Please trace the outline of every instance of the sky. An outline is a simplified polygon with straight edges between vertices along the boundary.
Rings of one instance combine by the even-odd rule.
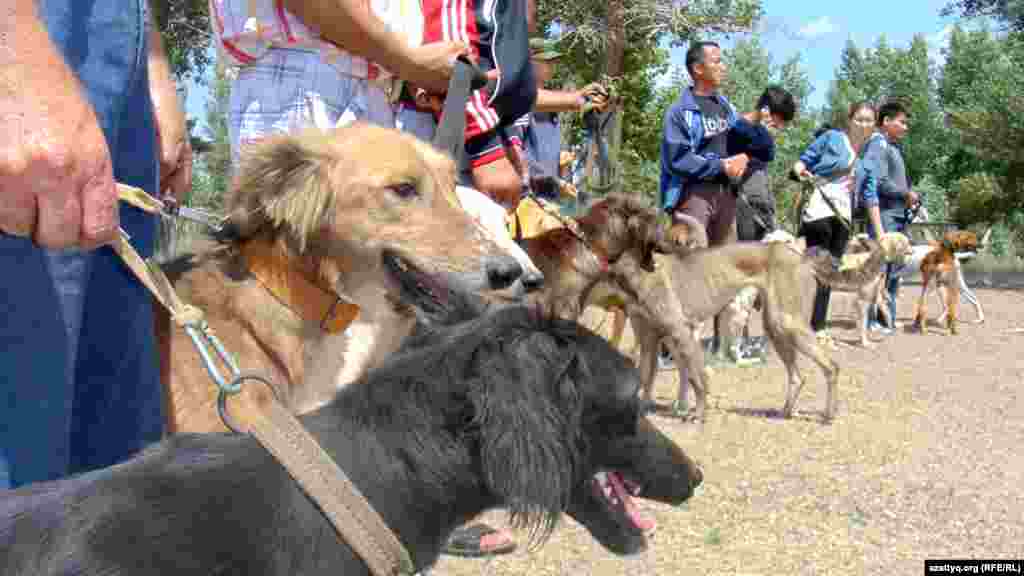
[[[861,48],[872,47],[883,33],[892,47],[907,47],[915,34],[924,34],[936,62],[941,61],[941,48],[946,45],[954,18],[942,18],[939,13],[948,0],[859,0],[852,2],[793,0],[763,0],[764,17],[760,25],[762,43],[771,55],[774,63],[781,64],[795,53],[799,53],[810,76],[814,88],[808,103],[815,108],[822,105],[847,39],[851,39]],[[207,91],[202,87],[190,85],[185,108],[188,116],[203,119]],[[673,64],[683,65],[685,48],[673,50]],[[726,50],[729,44],[727,40],[721,43]]]

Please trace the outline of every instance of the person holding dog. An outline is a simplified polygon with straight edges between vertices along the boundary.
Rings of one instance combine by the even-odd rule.
[[[0,394],[0,490],[117,464],[162,437],[164,421],[151,296],[112,250],[105,248],[124,228],[134,248],[145,258],[153,254],[157,217],[118,202],[115,180],[156,195],[162,191],[182,198],[191,187],[191,152],[185,120],[164,50],[146,0],[8,0],[0,11],[0,111],[5,129],[0,134],[0,252],[8,280],[0,283]]]
[[[837,267],[849,241],[854,194],[870,198],[874,193],[873,176],[859,168],[861,152],[872,132],[875,121],[875,109],[869,102],[861,101],[851,105],[848,110],[846,130],[824,129],[805,150],[792,168],[793,175],[802,180],[818,180],[823,184],[815,186],[814,192],[802,202],[799,235],[805,237],[808,249],[819,246],[829,251]],[[815,294],[811,325],[821,344],[834,350],[839,348],[826,328],[831,291],[830,287],[819,282]]]
[[[399,0],[372,3],[372,11],[360,0],[213,0],[210,4],[221,56],[236,73],[232,82],[229,121],[232,162],[236,166],[241,148],[274,132],[286,132],[309,125],[326,129],[360,120],[392,128],[394,124],[392,101],[398,77],[438,91],[445,90],[456,56],[470,54],[470,47],[461,41],[424,43],[423,16]]]
[[[879,238],[883,232],[899,232],[905,234],[908,223],[907,211],[919,203],[919,197],[910,187],[903,158],[898,145],[908,130],[909,113],[899,101],[890,101],[879,107],[875,131],[868,140],[864,152],[864,172],[873,176],[877,193],[864,196],[864,202],[872,225],[869,229],[872,238]],[[895,323],[895,308],[900,282],[897,264],[889,263],[886,267],[886,288],[889,298],[889,318]],[[873,305],[869,318],[869,329],[882,334],[891,334],[895,326],[884,326],[878,316],[877,311]]]

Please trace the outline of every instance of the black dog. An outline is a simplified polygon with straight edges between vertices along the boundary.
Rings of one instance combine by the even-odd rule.
[[[489,508],[507,507],[515,525],[530,529],[537,543],[550,534],[564,510],[580,522],[608,549],[623,554],[642,550],[647,542],[624,509],[631,496],[619,488],[608,495],[593,479],[597,472],[613,473],[643,497],[676,505],[688,498],[703,479],[700,471],[678,446],[642,418],[637,398],[638,374],[629,361],[598,336],[572,322],[538,318],[529,308],[517,307],[493,311],[467,323],[419,335],[413,349],[402,351],[344,391],[330,404],[300,419],[356,484],[410,552],[418,571],[433,564],[452,529]],[[0,573],[6,576],[151,574],[186,575],[366,575],[367,568],[277,462],[253,439],[244,435],[214,434],[172,437],[123,464],[63,480],[32,485],[0,495]]]

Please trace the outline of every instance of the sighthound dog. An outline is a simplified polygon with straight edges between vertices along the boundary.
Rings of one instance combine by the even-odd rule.
[[[834,268],[829,254],[822,250],[814,260],[815,277],[821,282],[830,286],[833,291],[856,294],[861,347],[870,348],[875,347],[868,336],[867,321],[869,310],[874,306],[884,301],[886,263],[903,264],[912,252],[909,238],[904,233],[883,233],[878,240],[872,240],[863,235],[856,236],[850,243],[839,270]],[[888,307],[878,305],[878,309],[883,316],[888,316]],[[889,318],[889,325],[894,324]]]
[[[983,324],[985,320],[983,307],[977,295],[967,284],[963,274],[962,262],[974,258],[982,248],[978,246],[971,248],[969,243],[965,249],[955,248],[954,255],[956,261],[953,265],[955,269],[956,283],[959,287],[960,295],[974,307],[977,318],[974,322],[978,324]],[[902,278],[907,278],[919,272],[926,257],[936,249],[938,242],[924,244],[917,244],[912,246],[912,254],[907,260],[906,265],[898,269],[897,275]],[[938,301],[943,310],[937,320],[941,324],[947,319],[948,311],[947,300],[949,296],[945,284],[941,282],[930,282],[929,287],[938,297]],[[887,299],[887,294],[882,295]]]
[[[394,130],[359,124],[327,132],[311,129],[300,134],[271,136],[245,154],[235,188],[225,201],[229,220],[223,241],[198,253],[167,263],[164,267],[182,299],[204,311],[206,320],[245,373],[257,373],[279,386],[287,407],[301,414],[326,402],[342,387],[395,350],[412,330],[418,316],[427,323],[448,316],[479,291],[506,288],[520,277],[522,267],[484,233],[483,229],[455,204],[455,163],[423,142]],[[169,433],[225,431],[216,411],[216,388],[189,336],[165,317],[158,329],[163,355]],[[346,331],[338,313],[346,300],[359,306],[358,317]]]
[[[926,295],[932,285],[936,286],[944,305],[943,315],[950,334],[957,334],[958,310],[961,290],[966,287],[957,253],[976,252],[978,248],[978,240],[976,235],[969,231],[956,231],[945,234],[941,242],[932,245],[932,250],[921,260],[919,269],[922,276],[922,289],[916,307],[912,329],[922,333],[927,316],[926,303]],[[983,321],[984,317],[976,297],[968,288],[966,292],[972,300],[979,314],[979,320]]]
[[[514,525],[529,529],[538,542],[552,532],[564,511],[583,525],[605,547],[618,555],[643,551],[648,541],[629,515],[633,496],[675,505],[687,500],[702,481],[701,471],[683,450],[644,417],[637,396],[637,369],[602,338],[571,321],[540,318],[526,307],[509,307],[453,327],[415,337],[415,346],[392,356],[319,409],[299,419],[358,488],[407,549],[418,572],[434,564],[451,530],[489,508],[508,507]],[[248,434],[181,434],[161,442],[122,465],[0,493],[0,573],[9,576],[172,574],[213,574],[366,576],[368,569],[282,467]],[[594,477],[602,473],[616,476],[611,495],[605,493]]]
[[[687,406],[688,387],[693,386],[696,402],[690,417],[699,420],[705,416],[709,384],[703,347],[696,336],[699,327],[725,307],[745,288],[754,288],[761,298],[764,330],[787,369],[787,390],[782,416],[791,417],[804,382],[796,362],[798,354],[806,356],[819,366],[825,376],[827,395],[823,418],[830,422],[836,411],[839,367],[818,343],[803,314],[800,280],[801,268],[808,265],[801,238],[793,244],[779,242],[765,243],[743,242],[708,248],[680,248],[677,253],[658,258],[659,273],[643,276],[632,273],[630,267],[635,264],[624,258],[617,266],[616,281],[635,280],[629,291],[638,294],[636,299],[627,299],[627,312],[638,340],[645,401],[653,402],[653,383],[659,344],[664,341],[682,372],[675,406],[678,413]]]

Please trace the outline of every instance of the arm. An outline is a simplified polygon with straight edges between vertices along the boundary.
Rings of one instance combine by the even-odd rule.
[[[447,90],[447,83],[456,56],[468,53],[468,47],[461,43],[433,43],[411,49],[403,36],[387,29],[384,23],[370,11],[365,3],[358,0],[282,0],[286,9],[297,16],[307,25],[319,31],[321,38],[338,46],[346,51],[377,63],[400,77],[425,88],[442,93]]]
[[[117,195],[114,185],[110,155],[94,111],[83,94],[76,78],[52,42],[36,11],[34,0],[13,0],[0,7],[0,115],[6,128],[0,131],[0,231],[32,238],[39,245],[56,248],[75,246],[91,248],[114,240],[118,227]]]
[[[813,170],[817,168],[827,144],[828,133],[826,132],[814,140],[801,154],[798,161],[793,165],[792,170],[798,177],[807,177],[813,175]]]
[[[191,188],[192,164],[192,151],[184,113],[177,92],[161,37],[155,22],[152,20],[149,35],[150,50],[147,65],[148,69],[149,85],[156,127],[157,145],[160,164],[160,193],[168,192],[179,200],[183,200]]]
[[[889,170],[889,165],[888,150],[879,144],[876,144],[871,147],[878,150],[877,159],[877,196],[897,200],[905,198],[908,192],[907,188],[898,185],[890,175]]]
[[[740,115],[729,131],[729,154],[747,153],[751,157],[766,162],[773,162],[775,155],[775,143],[766,127],[758,123],[753,123]]]
[[[538,112],[565,112],[582,110],[588,98],[594,105],[595,109],[602,111],[607,104],[603,87],[597,83],[592,83],[579,90],[573,91],[538,89],[538,94],[534,109]]]
[[[884,151],[879,141],[871,140],[865,144],[866,148],[860,166],[864,173],[861,189],[856,192],[862,195],[862,201],[866,208],[868,216],[877,238],[885,231],[881,221],[878,196],[879,168],[880,163],[884,164]]]
[[[708,180],[716,177],[723,173],[723,163],[721,158],[707,158],[696,153],[685,117],[684,110],[680,107],[673,105],[666,114],[664,122],[662,152],[666,167],[677,175],[693,180]]]

